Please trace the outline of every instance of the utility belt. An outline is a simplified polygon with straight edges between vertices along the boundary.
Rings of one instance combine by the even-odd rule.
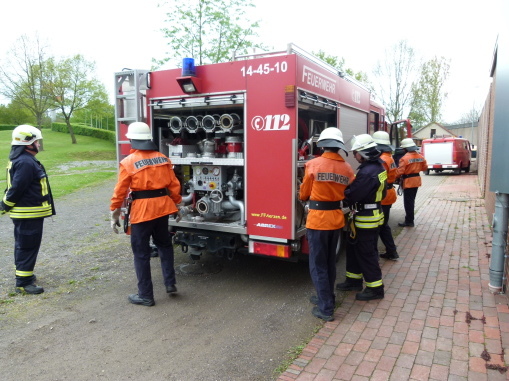
[[[164,196],[169,196],[169,192],[167,188],[162,188],[160,189],[154,190],[132,191],[130,194],[132,200],[141,199],[154,198]]]
[[[418,173],[414,173],[410,174],[402,175],[401,177],[404,179],[412,177],[417,177],[421,175]]]
[[[363,204],[359,203],[355,203],[353,206],[354,209],[358,212],[366,210],[374,210],[379,209],[381,208],[381,204],[380,202],[376,202],[376,203]]]
[[[342,207],[342,202],[340,201],[319,201],[309,200],[309,204],[308,205],[309,209],[320,210],[334,210],[341,209]]]
[[[128,196],[126,200],[126,212],[124,216],[124,226],[123,226],[125,234],[130,234],[130,213],[131,209],[132,201],[139,199],[155,198],[165,196],[169,196],[170,194],[167,188],[162,188],[155,190],[131,191]]]

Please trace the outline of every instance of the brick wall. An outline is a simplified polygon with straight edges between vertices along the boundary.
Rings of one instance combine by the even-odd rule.
[[[478,177],[482,196],[485,200],[485,206],[489,223],[493,224],[493,215],[495,211],[495,204],[496,200],[494,192],[490,192],[490,183],[492,152],[492,142],[494,126],[494,106],[496,78],[496,72],[493,77],[493,81],[482,112],[479,120],[478,137]],[[509,263],[506,259],[504,273],[504,292],[508,291],[509,283]],[[509,242],[508,236],[507,242]],[[506,247],[506,253],[508,251]]]

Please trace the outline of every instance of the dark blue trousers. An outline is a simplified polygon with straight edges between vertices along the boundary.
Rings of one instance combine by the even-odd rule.
[[[386,253],[390,254],[398,252],[393,238],[391,227],[388,225],[389,220],[391,207],[393,205],[382,205],[382,209],[384,214],[384,220],[383,224],[379,229],[379,236],[386,249]],[[375,251],[378,256],[378,246],[376,241],[375,246]]]
[[[151,273],[150,260],[151,256],[150,239],[152,237],[154,243],[157,247],[159,256],[161,263],[163,277],[165,286],[176,284],[174,265],[174,253],[170,234],[168,230],[168,225],[169,215],[156,219],[131,225],[131,244],[134,256],[134,265],[138,281],[138,294],[141,298],[154,299]]]
[[[336,276],[336,250],[341,230],[319,230],[307,229],[307,236],[309,247],[309,264],[310,274],[318,296],[318,306],[321,312],[326,315],[332,315],[335,307],[335,295],[334,291]]]
[[[408,188],[404,189],[403,193],[404,199],[405,219],[405,223],[414,223],[414,216],[415,200],[418,189],[417,187],[415,188]]]
[[[38,218],[36,219],[12,219],[14,226],[14,236],[15,240],[14,255],[14,259],[16,271],[16,287],[23,287],[32,284],[34,279],[33,272],[36,262],[42,240],[44,219],[42,218]]]
[[[374,247],[379,235],[378,228],[374,229],[366,229],[356,228],[356,239],[353,243],[350,239],[347,240],[346,251],[346,266],[347,278],[349,273],[362,276],[368,285],[374,282],[379,282],[382,278],[382,274],[379,262],[379,256],[374,252]]]

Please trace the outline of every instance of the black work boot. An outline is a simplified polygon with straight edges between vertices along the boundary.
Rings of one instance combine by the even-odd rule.
[[[320,310],[317,306],[312,308],[312,314],[316,317],[328,322],[333,321],[334,319],[333,315],[326,315],[320,311]]]
[[[318,296],[316,295],[312,295],[309,300],[311,304],[318,305],[319,301]]]
[[[166,291],[168,294],[172,294],[177,292],[177,289],[175,285],[174,284],[172,285],[166,286]]]
[[[399,256],[397,252],[392,252],[394,253],[384,253],[380,254],[380,258],[391,260],[395,260],[399,258]]]
[[[351,280],[351,278],[347,278],[345,282],[336,284],[336,289],[340,291],[362,291],[363,286],[362,285],[362,279],[360,280]]]
[[[128,296],[128,299],[130,303],[140,305],[147,306],[151,306],[155,305],[155,303],[154,299],[142,298],[137,294],[132,294]]]
[[[16,287],[16,291],[17,293],[36,294],[40,294],[44,292],[44,291],[43,287],[38,286],[34,284],[24,286]]]
[[[379,299],[383,299],[384,297],[384,290],[383,286],[379,286],[381,287],[366,287],[361,293],[357,293],[356,296],[356,300],[366,301]]]

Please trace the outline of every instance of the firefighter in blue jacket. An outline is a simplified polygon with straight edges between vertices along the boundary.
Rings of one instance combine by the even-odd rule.
[[[33,272],[42,240],[44,218],[55,215],[55,209],[47,175],[43,166],[35,157],[39,151],[40,145],[39,141],[42,137],[41,131],[33,126],[21,125],[13,129],[12,136],[11,151],[9,155],[10,161],[7,168],[7,188],[5,194],[0,202],[0,210],[2,214],[8,212],[14,224],[14,234],[15,242],[14,253],[16,284],[16,291],[31,294],[38,294],[45,292],[43,288],[35,284],[36,278]]]
[[[384,218],[381,203],[386,194],[387,173],[384,168],[380,158],[381,152],[377,150],[375,141],[368,133],[354,137],[351,150],[354,154],[355,159],[360,163],[355,179],[345,190],[345,199],[350,207],[351,211],[349,219],[349,235],[346,248],[346,281],[336,285],[336,289],[342,291],[364,291],[356,294],[356,299],[365,301],[384,298],[384,289],[378,255],[375,250],[376,241],[378,240],[379,228],[384,223]],[[363,278],[367,286],[363,290]]]

